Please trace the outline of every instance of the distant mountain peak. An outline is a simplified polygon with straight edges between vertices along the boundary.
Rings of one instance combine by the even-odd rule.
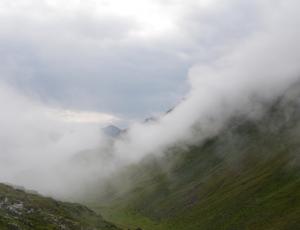
[[[119,136],[122,131],[123,130],[118,127],[114,125],[109,125],[105,127],[101,130],[105,133],[104,134],[110,137],[113,137],[114,138]]]

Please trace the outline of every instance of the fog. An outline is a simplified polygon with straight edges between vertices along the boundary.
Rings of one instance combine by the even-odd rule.
[[[5,83],[1,83],[0,90],[1,112],[0,149],[0,181],[21,185],[55,197],[64,198],[81,192],[87,184],[98,182],[112,174],[133,163],[137,163],[149,155],[160,156],[170,148],[174,146],[182,147],[199,143],[209,137],[218,133],[232,116],[239,114],[254,118],[262,114],[261,102],[268,102],[280,95],[291,85],[299,80],[300,72],[299,62],[300,58],[300,18],[299,14],[300,4],[298,1],[261,1],[257,3],[262,15],[260,25],[256,31],[217,58],[208,63],[200,63],[191,67],[187,75],[190,90],[170,113],[162,113],[157,121],[149,122],[133,122],[122,136],[114,140],[100,133],[99,123],[67,122],[54,112],[52,107],[47,106],[32,95],[25,95]]]
[[[37,188],[42,185],[47,177],[44,174],[48,168],[54,170],[53,166],[60,161],[83,149],[94,148],[99,144],[101,140],[99,128],[88,125],[82,125],[65,121],[65,117],[61,116],[55,109],[43,106],[41,102],[30,99],[30,97],[20,94],[10,87],[3,84],[0,87],[0,99],[2,107],[0,123],[1,127],[0,138],[0,180],[3,182],[8,182],[27,185],[35,184]]]
[[[190,68],[189,77],[190,91],[183,101],[169,113],[164,115],[157,123],[143,124],[136,124],[131,127],[125,141],[118,141],[115,146],[117,153],[126,152],[125,156],[139,159],[147,153],[159,154],[169,147],[179,142],[191,143],[212,135],[219,131],[230,117],[239,114],[244,114],[250,117],[256,116],[261,112],[257,103],[265,101],[270,101],[280,95],[293,83],[299,80],[300,70],[298,63],[300,56],[300,45],[298,41],[300,37],[300,32],[296,29],[300,19],[297,15],[299,2],[294,1],[283,2],[270,12],[268,11],[271,6],[267,4],[264,9],[266,11],[263,26],[257,33],[238,46],[230,53],[208,65],[200,65]],[[202,136],[198,134],[195,141],[193,130],[196,125],[200,128]]]

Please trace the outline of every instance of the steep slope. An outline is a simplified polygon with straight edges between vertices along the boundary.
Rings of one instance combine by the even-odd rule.
[[[38,230],[57,230],[61,229],[68,230],[115,230],[119,229],[112,224],[103,220],[101,216],[81,205],[71,203],[59,202],[52,199],[43,197],[36,194],[28,193],[20,189],[17,189],[7,185],[0,184],[0,230],[29,230],[33,229]]]
[[[145,230],[168,229],[177,230],[222,229],[300,229],[300,223],[300,131],[300,116],[299,91],[291,88],[283,97],[271,104],[263,116],[255,120],[250,120],[244,117],[237,117],[232,119],[222,133],[201,144],[185,149],[172,149],[164,157],[153,159],[147,159],[142,163],[129,168],[115,177],[115,182],[111,180],[106,193],[96,201],[107,206],[92,206],[96,210],[101,210],[108,219],[129,227],[140,227]]]

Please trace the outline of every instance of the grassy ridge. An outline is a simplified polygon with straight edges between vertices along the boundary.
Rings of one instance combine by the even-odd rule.
[[[26,192],[21,189],[14,188],[8,185],[0,184],[0,230],[29,230],[33,229],[38,230],[56,230],[60,229],[69,230],[117,230],[118,228],[106,221],[99,215],[82,205],[72,203],[60,202],[50,198],[43,197],[39,195]]]

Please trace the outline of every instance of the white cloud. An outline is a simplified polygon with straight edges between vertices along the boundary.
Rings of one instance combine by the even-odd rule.
[[[13,88],[1,83],[0,86],[0,102],[1,106],[0,121],[1,130],[0,131],[0,181],[17,183],[31,185],[35,182],[26,176],[25,180],[22,174],[42,172],[49,168],[53,169],[53,165],[56,165],[63,160],[81,151],[97,147],[102,140],[101,127],[107,122],[114,117],[106,114],[94,113],[71,113],[76,122],[65,121],[66,118],[62,116],[58,110],[45,105],[39,101],[18,92]],[[101,126],[97,123],[101,121]]]
[[[0,52],[0,78],[17,86],[22,90],[29,90],[46,99],[53,100],[65,107],[70,107],[75,110],[93,110],[108,111],[126,116],[132,119],[137,117],[141,118],[147,114],[164,110],[176,103],[187,89],[185,75],[189,67],[200,61],[209,61],[231,47],[249,32],[248,13],[239,13],[237,17],[233,17],[236,13],[245,11],[241,3],[228,3],[228,8],[216,0],[210,1],[190,0],[186,1],[172,0],[148,0],[72,1],[18,0],[12,1],[2,0],[0,10],[0,46],[4,48]],[[252,3],[248,3],[247,10],[255,10]]]
[[[105,140],[94,123],[116,120],[116,116],[104,113],[95,113],[88,109],[64,111],[64,109],[51,111],[49,117],[49,107],[23,96],[19,92],[4,86],[0,88],[0,100],[2,107],[0,124],[3,129],[0,133],[1,155],[0,179],[22,184],[39,190],[45,193],[64,195],[82,188],[89,181],[95,181],[128,164],[137,162],[148,154],[163,154],[170,146],[192,144],[217,133],[231,116],[237,113],[251,114],[253,109],[251,99],[254,95],[262,100],[269,100],[278,95],[299,77],[300,69],[298,62],[300,58],[299,3],[295,0],[267,1],[230,1],[226,4],[219,1],[209,7],[199,6],[197,1],[165,1],[161,3],[143,0],[127,6],[124,1],[101,2],[89,1],[79,8],[82,3],[61,1],[51,2],[51,6],[39,1],[31,1],[15,6],[16,2],[6,1],[1,17],[5,23],[0,25],[1,38],[13,47],[14,53],[9,47],[1,68],[19,83],[26,77],[34,79],[33,83],[42,82],[52,83],[51,93],[61,86],[64,99],[67,94],[75,104],[80,100],[85,105],[93,99],[100,100],[101,104],[112,104],[111,97],[101,97],[95,93],[106,91],[115,95],[122,90],[138,101],[143,93],[148,90],[152,97],[156,92],[148,89],[155,75],[161,84],[175,81],[172,77],[166,79],[164,69],[173,69],[168,74],[177,72],[172,67],[188,62],[186,67],[191,65],[189,76],[191,90],[182,103],[156,123],[141,124],[133,123],[124,139],[115,142],[112,149],[108,147],[110,143]],[[84,168],[72,163],[65,164],[67,156],[88,148],[96,148],[91,161],[84,161]],[[138,103],[126,101],[123,94],[117,96],[118,105],[130,110],[144,104],[145,99]],[[82,85],[91,87],[95,90],[87,97],[77,88]],[[121,87],[128,82],[132,82],[132,87],[125,90]],[[135,82],[142,78],[146,84],[141,87]],[[194,129],[196,125],[200,131],[195,137]],[[156,98],[157,102],[164,99],[161,94]],[[6,38],[18,39],[11,45],[11,40]],[[149,34],[150,39],[145,39],[144,34]],[[173,59],[178,53],[181,59]],[[101,68],[102,72],[97,71],[101,62]],[[153,28],[161,22],[161,27]],[[48,79],[56,79],[55,84]],[[140,68],[144,68],[144,72],[139,72]],[[36,180],[32,180],[33,173]]]
[[[170,147],[184,147],[199,143],[209,137],[215,135],[224,128],[226,123],[232,116],[241,115],[251,118],[256,118],[263,112],[260,102],[270,102],[281,94],[294,83],[300,80],[300,67],[298,63],[300,56],[300,32],[295,29],[300,22],[299,11],[300,2],[294,1],[283,1],[269,13],[270,1],[265,5],[261,6],[263,17],[262,26],[250,37],[237,45],[223,56],[213,62],[207,63],[200,63],[191,68],[189,75],[191,90],[184,101],[157,122],[137,124],[133,124],[124,138],[116,141],[112,153],[115,157],[112,162],[117,166],[115,168],[107,167],[107,172],[113,172],[129,164],[138,162],[146,156],[164,154]]]

